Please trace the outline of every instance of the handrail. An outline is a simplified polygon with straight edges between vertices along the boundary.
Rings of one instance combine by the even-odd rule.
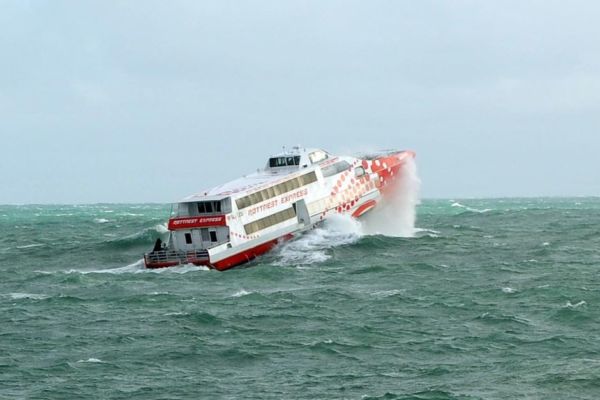
[[[207,250],[203,249],[201,250],[182,251],[172,250],[165,250],[153,251],[145,254],[144,257],[147,263],[164,263],[168,262],[191,263],[201,261],[209,261],[209,254]]]

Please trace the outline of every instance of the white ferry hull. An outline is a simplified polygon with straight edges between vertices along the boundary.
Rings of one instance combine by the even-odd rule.
[[[167,248],[158,249],[145,255],[145,265],[149,268],[161,268],[184,264],[204,265],[222,271],[248,262],[271,250],[280,243],[316,226],[334,214],[346,214],[358,218],[377,207],[382,198],[399,183],[405,163],[416,156],[412,151],[402,151],[364,159],[351,157],[331,157],[313,166],[305,165],[277,177],[277,171],[255,176],[258,184],[236,191],[235,185],[219,187],[184,200],[180,205],[184,212],[169,221],[170,238]],[[189,215],[209,208],[206,204],[210,203],[210,214]]]

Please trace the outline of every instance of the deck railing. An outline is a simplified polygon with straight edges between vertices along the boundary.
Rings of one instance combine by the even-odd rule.
[[[185,251],[167,250],[153,251],[144,255],[145,260],[147,264],[170,263],[174,262],[182,264],[209,262],[209,255],[207,250],[204,249],[200,250]]]

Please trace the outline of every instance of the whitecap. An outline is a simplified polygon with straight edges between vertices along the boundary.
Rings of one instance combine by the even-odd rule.
[[[371,293],[371,295],[372,296],[379,298],[384,298],[404,293],[406,291],[403,289],[395,289],[391,290],[378,291]]]
[[[32,248],[46,246],[43,244],[27,244],[29,245],[16,246],[17,249],[27,249]]]
[[[101,363],[105,362],[101,360],[96,358],[89,358],[86,360],[79,360],[76,362],[81,363]]]
[[[45,299],[49,297],[49,296],[41,294],[21,293],[9,293],[8,296],[13,299],[16,300],[26,299],[39,300]]]
[[[479,209],[470,207],[462,204],[458,202],[455,202],[451,204],[451,207],[456,207],[464,209],[471,212],[480,213],[486,213],[492,211],[492,209]]]
[[[549,242],[546,242],[542,243],[542,246],[547,247],[545,246],[550,246],[550,243]]]
[[[420,228],[415,228],[414,231],[415,236],[420,237],[425,237],[436,238],[440,237],[441,232],[432,229]]]
[[[502,289],[502,293],[503,292],[508,294],[516,292],[516,289],[509,287],[503,287]]]
[[[584,302],[583,300],[575,304],[573,304],[569,301],[568,300],[564,307],[565,308],[570,308],[574,309],[585,305],[587,304],[585,300]]]
[[[95,217],[94,222],[99,224],[108,223],[109,221],[108,219],[102,218],[96,218]]]
[[[248,295],[252,293],[253,292],[249,292],[243,289],[242,289],[230,296],[233,297],[240,297]]]

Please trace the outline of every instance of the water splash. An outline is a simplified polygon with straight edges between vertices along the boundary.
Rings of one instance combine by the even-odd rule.
[[[398,237],[414,237],[416,232],[415,228],[416,216],[416,207],[420,202],[419,195],[421,182],[418,176],[416,164],[412,158],[405,162],[405,163],[400,171],[400,175],[392,191],[382,199],[380,203],[371,211],[366,214],[361,220],[364,234],[370,235],[375,234]]]
[[[328,250],[333,247],[352,243],[360,239],[363,234],[361,224],[349,215],[334,215],[329,218],[319,227],[311,231],[306,233],[297,239],[286,243],[281,246],[278,253],[279,258],[276,262],[277,265],[304,264],[311,264],[323,262],[327,260],[331,257]]]
[[[404,165],[393,191],[387,194],[376,207],[358,221],[349,215],[334,215],[330,217],[318,228],[313,230],[290,242],[283,244],[280,248],[278,256],[280,257],[276,264],[281,265],[304,265],[324,262],[330,258],[330,249],[337,246],[354,243],[363,236],[376,234],[397,237],[414,237],[419,230],[415,229],[416,215],[416,206],[420,203],[419,196],[420,182],[414,160],[410,159]],[[434,230],[434,235],[440,233]]]

